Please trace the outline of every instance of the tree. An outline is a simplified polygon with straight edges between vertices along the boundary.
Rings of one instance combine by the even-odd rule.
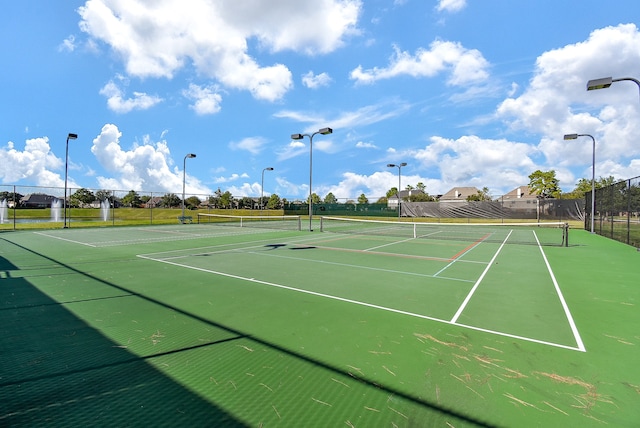
[[[163,196],[161,202],[162,206],[168,208],[180,206],[182,201],[181,200],[176,194],[172,193],[168,193]]]
[[[324,201],[324,203],[327,204],[335,204],[339,202],[332,192],[330,192],[325,196]]]
[[[137,207],[139,207],[143,202],[142,200],[136,191],[132,190],[131,190],[122,198],[122,202],[124,206],[127,206],[132,208]]]
[[[398,191],[397,187],[393,187],[387,191],[386,196],[388,198],[389,198],[393,196],[397,196],[398,192]]]
[[[426,185],[422,182],[418,182],[416,186],[417,189],[422,191],[422,192],[426,193]]]
[[[197,209],[200,204],[201,204],[201,200],[196,196],[191,196],[185,199],[185,206],[189,209]]]
[[[469,201],[491,201],[492,199],[490,195],[489,194],[489,189],[485,187],[484,186],[482,190],[478,190],[476,194],[474,195],[469,195],[466,200]]]
[[[410,195],[406,198],[404,198],[404,200],[408,200],[410,202],[430,202],[435,200],[434,198],[426,193],[416,193],[411,195]]]
[[[316,193],[312,193],[311,196],[313,205],[314,204],[319,204],[321,203],[321,199]],[[307,197],[307,205],[309,202],[309,197]]]
[[[70,196],[69,201],[70,206],[77,207],[81,207],[89,205],[96,200],[95,194],[89,190],[85,188],[79,188],[74,194]]]
[[[559,187],[559,180],[557,179],[555,170],[545,171],[537,170],[528,176],[530,180],[529,187],[531,189],[532,193],[544,198],[555,198],[560,196],[561,191]]]
[[[223,208],[231,208],[233,200],[233,196],[232,195],[229,191],[225,191],[225,192],[220,194],[219,201],[220,207]]]
[[[106,200],[111,200],[111,198],[112,192],[107,190],[97,190],[95,194],[95,200],[103,201]]]
[[[413,186],[409,184],[409,186],[408,184],[405,188],[405,190],[409,191],[414,190],[414,187]]]
[[[2,191],[1,193],[0,191],[0,201],[6,200],[7,204],[9,202],[16,202],[16,206],[23,197],[23,195],[18,193],[10,192],[6,191]]]
[[[358,203],[361,204],[366,204],[368,203],[368,199],[363,192],[358,198]]]
[[[267,210],[268,209],[278,209],[282,207],[282,202],[277,194],[271,194],[271,195],[266,205]]]
[[[385,197],[380,197],[376,202],[376,204],[386,204],[388,203],[388,199],[385,195]]]

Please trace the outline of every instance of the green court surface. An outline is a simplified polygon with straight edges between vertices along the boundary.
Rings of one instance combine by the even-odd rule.
[[[328,232],[291,231],[204,224],[74,229],[4,232],[0,236],[0,426],[287,426],[408,427],[527,426],[635,427],[640,425],[640,251],[582,230],[570,229],[569,245],[538,245],[546,231],[496,231],[467,239],[430,237],[424,238]]]

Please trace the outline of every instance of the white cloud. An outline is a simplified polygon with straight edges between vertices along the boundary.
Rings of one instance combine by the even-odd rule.
[[[194,102],[190,107],[199,115],[213,114],[218,113],[221,109],[222,96],[220,95],[218,86],[216,85],[205,86],[205,87],[193,84],[190,84],[188,89],[183,91],[183,96],[194,101]]]
[[[425,148],[405,154],[407,158],[415,158],[423,168],[429,169],[438,168],[441,173],[441,181],[435,190],[440,194],[455,186],[474,186],[481,188],[486,186],[492,189],[501,189],[505,192],[517,186],[528,184],[528,174],[539,167],[532,158],[538,153],[536,147],[523,143],[504,140],[484,139],[474,135],[461,137],[455,140],[439,137],[432,137],[430,143]],[[522,171],[528,171],[525,175]]]
[[[437,11],[458,12],[466,7],[466,0],[439,0],[437,7]]]
[[[77,10],[81,17],[80,27],[91,39],[104,42],[123,59],[128,75],[142,77],[172,77],[187,64],[192,64],[198,74],[216,79],[225,86],[250,91],[255,98],[270,101],[280,99],[292,86],[291,72],[282,63],[262,67],[249,53],[249,40],[257,39],[262,47],[275,52],[290,50],[314,54],[329,53],[342,46],[346,37],[357,32],[356,24],[362,7],[361,0],[326,0],[320,3],[310,0],[283,0],[276,2],[265,2],[258,0],[248,0],[240,2],[213,2],[205,0],[191,0],[187,8],[181,0],[167,0],[159,3],[140,0],[121,1],[113,0],[89,0]],[[314,31],[309,31],[304,22],[314,22]]]
[[[249,178],[248,174],[247,173],[237,174],[239,173],[234,173],[227,177],[221,176],[214,179],[214,183],[218,184],[225,183],[233,182],[244,178]]]
[[[461,86],[486,80],[489,75],[488,71],[489,63],[478,50],[464,48],[461,43],[437,40],[431,43],[429,49],[418,49],[415,55],[402,51],[396,46],[388,66],[383,68],[375,67],[365,71],[361,65],[351,72],[350,77],[358,83],[370,84],[379,80],[393,78],[403,75],[407,75],[418,78],[425,77],[431,77],[446,71],[450,72],[446,84],[457,86]]]
[[[261,137],[249,137],[245,138],[238,142],[230,142],[229,147],[233,150],[245,150],[249,152],[254,155],[256,155],[260,153],[264,145],[268,141]]]
[[[640,109],[637,102],[637,88],[627,86],[623,87],[626,83],[616,83],[617,88],[586,92],[586,82],[591,79],[610,75],[625,76],[629,70],[640,70],[640,33],[634,24],[628,24],[594,30],[587,40],[543,53],[537,60],[535,73],[528,88],[520,96],[504,100],[497,109],[497,115],[516,131],[524,130],[542,135],[539,147],[551,166],[568,167],[578,165],[589,165],[592,153],[591,140],[587,138],[583,141],[563,141],[563,135],[569,133],[592,134],[598,142],[596,158],[603,155],[618,162],[617,166],[598,165],[596,174],[604,176],[613,175],[634,158],[640,156],[640,147],[637,143],[637,137],[640,133]]]
[[[378,148],[375,144],[359,141],[356,144],[356,148],[372,149],[376,149]]]
[[[52,187],[64,187],[64,159],[60,159],[53,154],[47,137],[40,137],[26,140],[24,150],[17,150],[13,142],[8,142],[5,147],[0,148],[0,181],[5,184],[23,181],[39,186]],[[77,169],[73,166],[73,150],[71,148],[69,158],[69,171]],[[79,187],[69,173],[68,182],[69,187]],[[62,173],[53,172],[62,169]]]
[[[70,35],[65,39],[64,39],[62,43],[58,46],[58,50],[61,51],[73,52],[74,51],[76,47],[75,42],[75,37],[74,35]]]
[[[133,93],[133,98],[125,99],[123,92],[114,81],[110,81],[100,90],[100,94],[107,97],[107,104],[109,109],[117,113],[127,113],[133,110],[146,110],[161,102],[162,98],[155,96],[151,96],[145,93],[137,92]]]
[[[201,184],[199,180],[187,174],[175,167],[170,169],[174,163],[166,141],[152,143],[148,137],[144,139],[143,144],[134,144],[130,150],[125,150],[121,147],[120,140],[122,134],[116,125],[106,124],[93,142],[91,150],[102,167],[115,177],[96,177],[101,188],[119,190],[135,190],[176,192],[182,188],[184,176],[186,184],[186,191],[191,194],[210,194],[211,190]]]
[[[287,118],[295,121],[311,123],[304,128],[303,133],[312,133],[327,126],[337,129],[345,130],[356,127],[363,127],[393,118],[403,114],[409,110],[411,106],[405,102],[393,99],[389,101],[383,102],[377,104],[365,106],[353,111],[340,112],[334,119],[327,119],[318,115],[311,114],[292,111],[281,111],[273,115],[279,118]]]
[[[303,84],[307,87],[311,89],[317,89],[323,87],[329,86],[332,80],[328,74],[324,72],[317,75],[310,71],[304,75],[303,74],[302,80]]]

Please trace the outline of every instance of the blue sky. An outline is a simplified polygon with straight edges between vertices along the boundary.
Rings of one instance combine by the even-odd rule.
[[[231,2],[204,0],[148,2],[140,0],[43,1],[25,0],[3,3],[1,16],[2,94],[0,101],[0,184],[64,187],[65,143],[69,131],[80,136],[69,143],[69,187],[182,193],[184,155],[194,152],[198,157],[186,160],[186,189],[189,194],[210,194],[219,188],[236,196],[259,196],[264,167],[264,191],[292,200],[305,199],[309,191],[309,140],[292,141],[292,133],[311,133],[330,126],[334,134],[313,137],[313,191],[322,197],[331,192],[339,198],[380,197],[398,183],[398,170],[385,165],[403,162],[402,187],[423,182],[429,194],[441,194],[455,186],[488,187],[494,198],[526,183],[533,170],[555,170],[563,191],[571,191],[579,178],[591,178],[592,146],[589,137],[564,142],[565,133],[592,134],[596,139],[596,177],[628,178],[640,175],[640,104],[638,88],[633,82],[619,82],[604,90],[586,92],[586,80],[607,76],[640,78],[640,7],[635,0],[592,1],[434,0],[242,0]]]

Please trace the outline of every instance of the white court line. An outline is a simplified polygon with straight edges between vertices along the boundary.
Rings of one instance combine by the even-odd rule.
[[[169,261],[138,255],[138,257],[149,260],[194,270],[226,277],[293,291],[339,301],[358,305],[394,313],[433,321],[470,329],[482,332],[516,339],[570,350],[578,350],[583,351],[582,349],[560,344],[510,334],[462,324],[458,324],[450,321],[424,315],[382,306],[364,302],[297,288],[275,283],[260,280],[253,278],[249,278],[218,271],[191,266]]]
[[[572,331],[577,344],[580,351],[586,352],[586,349],[584,345],[574,321],[571,314],[567,304],[564,298],[554,274],[551,268],[546,256],[538,239],[537,234],[533,231],[536,241],[538,244],[541,253],[559,298]]]
[[[457,320],[461,314],[475,292],[481,282],[487,273],[500,252],[506,243],[508,239],[512,232],[511,230],[496,252],[481,275],[476,282],[452,319],[451,320],[452,323],[456,323]]]
[[[64,241],[72,243],[77,244],[83,245],[95,248],[98,246],[91,244],[65,238],[40,232],[34,232],[34,233],[39,235]]]

